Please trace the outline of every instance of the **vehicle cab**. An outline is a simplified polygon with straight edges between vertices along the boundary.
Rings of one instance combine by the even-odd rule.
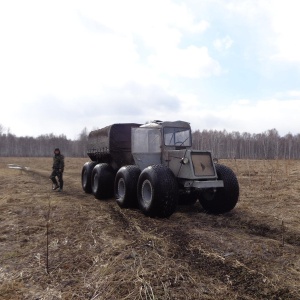
[[[168,151],[173,150],[186,149],[191,148],[192,144],[191,129],[189,123],[181,121],[171,122],[154,121],[132,129],[132,152],[136,165],[138,165],[141,170],[150,165],[159,164],[168,165]]]

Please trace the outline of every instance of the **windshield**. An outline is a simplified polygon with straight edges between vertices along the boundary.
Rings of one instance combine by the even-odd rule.
[[[191,146],[191,136],[190,129],[185,128],[181,128],[165,127],[164,130],[164,142],[166,146]]]

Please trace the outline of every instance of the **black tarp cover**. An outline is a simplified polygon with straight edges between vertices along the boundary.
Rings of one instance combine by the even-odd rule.
[[[113,124],[98,130],[91,131],[88,138],[88,149],[87,153],[90,158],[94,161],[110,163],[115,167],[119,167],[123,164],[129,164],[133,163],[131,152],[131,128],[140,126],[140,124],[132,123],[127,123],[123,124]]]

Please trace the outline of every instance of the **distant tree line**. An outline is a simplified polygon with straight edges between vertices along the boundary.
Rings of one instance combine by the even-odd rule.
[[[216,158],[256,159],[300,159],[300,134],[294,135],[289,133],[282,137],[281,137],[276,129],[272,129],[265,132],[257,134],[234,132],[207,130],[193,132],[193,149],[211,150]]]
[[[27,137],[18,137],[13,134],[9,133],[3,133],[0,125],[0,156],[13,157],[43,157],[52,156],[54,148],[60,148],[63,154],[68,157],[86,157],[86,150],[88,134],[86,128],[82,131],[76,140],[72,140],[68,139],[65,135],[61,135],[57,136],[53,134],[49,134],[41,135],[35,138],[26,136]]]
[[[210,130],[197,130],[193,132],[193,149],[210,150],[216,158],[255,159],[300,159],[300,134],[295,135],[289,134],[281,137],[276,129],[272,129],[262,133],[256,134],[233,132]],[[47,134],[36,137],[18,137],[8,132],[5,134],[3,128],[0,124],[0,156],[44,157],[53,155],[53,151],[56,147],[60,148],[65,156],[70,157],[86,157],[86,151],[88,136],[87,128],[84,128],[76,140],[70,140],[64,135]]]

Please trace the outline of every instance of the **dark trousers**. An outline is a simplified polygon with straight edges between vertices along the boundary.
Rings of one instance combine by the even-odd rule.
[[[56,176],[58,179],[60,188],[62,189],[63,187],[63,172],[62,172],[57,169],[53,169],[52,174],[51,172],[50,179],[51,179],[53,183],[57,185],[58,184],[57,181]]]

